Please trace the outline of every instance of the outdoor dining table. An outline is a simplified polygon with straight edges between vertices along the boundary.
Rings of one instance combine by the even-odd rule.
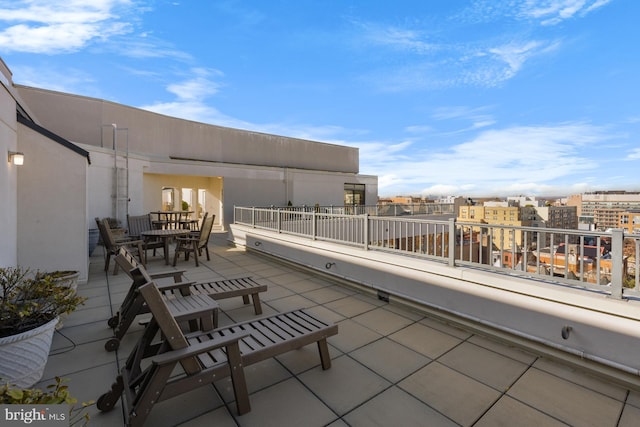
[[[175,237],[189,235],[190,231],[187,229],[155,229],[153,230],[147,230],[141,232],[141,236],[146,237],[150,237],[163,239],[164,247],[165,264],[169,265],[169,241]]]

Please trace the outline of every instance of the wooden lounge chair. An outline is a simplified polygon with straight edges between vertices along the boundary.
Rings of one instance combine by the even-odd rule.
[[[210,261],[210,256],[208,248],[208,244],[215,216],[216,215],[211,215],[204,218],[202,226],[198,232],[192,233],[187,237],[180,237],[176,238],[176,247],[174,255],[173,266],[175,266],[180,253],[185,253],[185,260],[188,261],[190,253],[193,253],[196,266],[199,266],[198,255],[201,255],[203,249],[206,252],[207,260]]]
[[[129,236],[138,239],[143,240],[143,247],[145,254],[145,259],[147,259],[147,250],[153,249],[153,256],[156,256],[156,251],[159,247],[164,250],[164,243],[161,239],[145,238],[140,234],[144,231],[152,230],[153,228],[150,214],[143,215],[127,215],[127,221]]]
[[[135,319],[138,315],[149,313],[149,309],[139,291],[140,286],[154,279],[159,279],[173,276],[176,281],[162,285],[163,295],[173,317],[179,321],[188,321],[192,331],[199,330],[210,330],[217,326],[218,310],[218,303],[206,295],[201,294],[191,295],[189,289],[194,282],[181,282],[181,272],[171,272],[155,274],[151,276],[147,273],[143,266],[139,266],[130,271],[125,269],[133,280],[132,284],[118,312],[108,320],[108,325],[114,329],[114,337],[107,340],[104,347],[108,351],[114,351],[119,348],[120,342]]]
[[[249,296],[253,305],[255,314],[258,315],[262,314],[262,308],[259,293],[268,291],[267,285],[258,283],[250,277],[241,277],[241,278],[217,280],[218,281],[202,282],[192,283],[189,290],[191,294],[206,294],[216,300],[238,297],[242,297],[244,304],[250,304]],[[120,250],[116,258],[116,260],[121,266],[124,271],[129,272],[135,268],[140,267],[144,268],[138,262],[130,251],[125,247]],[[185,270],[173,270],[166,273],[163,277],[172,277],[178,274],[182,275]],[[148,275],[157,282],[159,277],[158,273]],[[159,283],[158,284],[162,290],[164,286]],[[181,281],[174,277],[174,281]]]
[[[161,293],[155,284],[152,282],[139,287],[152,313],[153,317],[110,390],[97,399],[97,408],[102,411],[112,410],[119,398],[124,395],[123,402],[128,426],[142,426],[155,403],[166,400],[199,387],[211,384],[227,376],[231,376],[238,415],[250,412],[250,403],[243,368],[266,359],[312,344],[317,343],[322,368],[326,370],[332,366],[326,338],[338,334],[338,326],[328,323],[303,310],[292,311],[220,328],[209,332],[184,335],[170,314]],[[152,342],[159,329],[162,334],[160,343]],[[173,375],[179,362],[183,369],[181,373]]]
[[[143,265],[145,264],[145,258],[143,250],[143,241],[138,239],[132,239],[128,238],[124,239],[116,239],[112,233],[107,218],[102,219],[96,218],[96,222],[105,248],[105,271],[109,270],[110,261],[112,256],[115,256],[121,247],[126,247],[131,251],[135,251]],[[117,262],[114,266],[113,274],[116,275],[118,272],[118,266]]]

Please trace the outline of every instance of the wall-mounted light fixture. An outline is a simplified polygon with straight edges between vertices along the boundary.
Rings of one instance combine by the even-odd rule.
[[[23,165],[24,163],[24,154],[21,152],[17,152],[9,151],[8,154],[8,162],[12,163],[15,165]]]

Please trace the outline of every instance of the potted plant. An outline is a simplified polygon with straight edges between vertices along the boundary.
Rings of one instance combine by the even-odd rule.
[[[83,402],[80,407],[76,408],[77,399],[71,396],[67,386],[63,384],[66,380],[59,377],[55,377],[55,383],[47,386],[45,391],[36,388],[24,389],[5,383],[0,387],[0,404],[5,405],[52,405],[63,404],[70,405],[68,422],[71,427],[83,421],[83,425],[87,425],[89,421],[89,415],[86,411],[86,408],[94,403],[93,401],[87,402]]]
[[[0,378],[22,388],[28,388],[41,379],[48,356],[55,327],[61,314],[70,314],[87,299],[78,296],[73,288],[57,281],[53,276],[43,274],[31,274],[29,270],[18,267],[0,268]]]
[[[57,270],[53,271],[47,272],[42,272],[38,271],[35,277],[40,279],[49,276],[57,285],[62,286],[70,287],[74,292],[78,290],[77,289],[78,280],[80,272],[76,270]],[[63,319],[69,315],[64,313],[59,315],[59,320],[56,326],[56,330],[62,329],[63,325]]]
[[[53,270],[55,271],[40,272],[39,270],[36,274],[36,278],[43,278],[48,275],[53,281],[57,282],[58,285],[71,287],[74,291],[77,290],[77,286],[79,275],[79,271],[75,270]]]

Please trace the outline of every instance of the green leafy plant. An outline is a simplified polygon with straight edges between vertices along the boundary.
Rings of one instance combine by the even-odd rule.
[[[69,314],[85,302],[86,298],[77,296],[76,291],[64,282],[59,282],[52,275],[38,273],[33,274],[27,269],[19,267],[0,268],[0,338],[25,332],[43,325],[63,314]]]
[[[42,278],[46,276],[50,276],[55,279],[57,279],[75,274],[78,271],[64,270],[58,270],[60,271],[55,271],[42,273],[40,272],[36,273],[36,277],[38,278]]]
[[[89,421],[89,415],[86,411],[86,408],[92,405],[94,401],[83,402],[80,407],[76,407],[77,399],[71,396],[67,385],[63,384],[69,380],[55,377],[55,383],[47,386],[45,391],[36,388],[24,389],[14,387],[7,383],[0,387],[0,404],[24,404],[28,405],[45,404],[64,404],[71,405],[69,413],[70,415],[70,426],[75,425],[82,422],[82,425],[87,425]]]

